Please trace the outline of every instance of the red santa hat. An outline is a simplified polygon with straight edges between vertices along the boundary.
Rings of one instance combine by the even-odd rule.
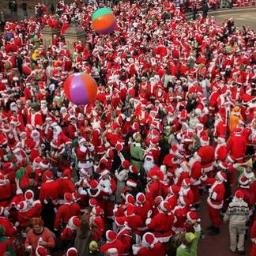
[[[23,210],[27,209],[27,205],[28,206],[26,202],[24,201],[22,201],[16,205],[16,208],[19,212],[19,210]]]
[[[90,207],[94,207],[98,206],[98,203],[96,199],[94,198],[90,198],[89,201],[89,205]]]
[[[200,217],[199,219],[198,212],[196,211],[188,211],[186,216],[188,221],[193,222],[191,223],[195,223],[200,222]]]
[[[172,185],[169,187],[169,191],[171,194],[178,195],[180,190],[180,186],[176,185]]]
[[[230,167],[229,166],[226,162],[222,161],[220,161],[219,160],[218,165],[221,169],[226,170]]]
[[[134,174],[138,174],[139,171],[137,167],[133,165],[130,165],[129,168],[130,173]]]
[[[217,178],[221,181],[227,181],[227,176],[225,172],[219,171],[218,171],[216,175]]]
[[[146,200],[145,194],[140,192],[136,195],[136,203],[139,204],[143,204]]]
[[[179,115],[180,121],[181,121],[185,122],[188,116],[188,114],[186,110],[182,110]]]
[[[110,242],[111,242],[117,239],[117,233],[112,230],[107,230],[106,233],[106,239]]]
[[[143,235],[142,239],[142,243],[143,243],[149,246],[149,247],[153,247],[156,242],[157,242],[155,237],[153,233],[149,232],[147,232]]]
[[[31,190],[27,190],[24,195],[25,199],[25,200],[32,201],[34,198],[34,192]]]
[[[44,172],[42,176],[42,179],[45,183],[46,180],[50,180],[54,178],[52,177],[54,177],[52,172],[49,170],[48,170]]]
[[[125,199],[126,205],[127,203],[130,204],[134,204],[135,202],[134,196],[131,194],[126,194]]]
[[[159,209],[164,212],[168,212],[169,207],[168,202],[164,201],[163,199],[160,204],[158,206]]]
[[[41,161],[40,160],[40,164],[39,162],[41,168],[44,169],[48,169],[49,168],[49,164],[47,160],[45,159]]]
[[[125,225],[126,217],[124,216],[120,216],[122,217],[115,217],[115,222],[118,227],[121,227]]]
[[[67,192],[65,193],[64,194],[64,199],[65,201],[70,203],[71,201],[72,203],[73,197],[72,193]]]
[[[129,169],[130,163],[128,160],[125,160],[121,163],[122,167],[122,168],[127,169]]]
[[[189,187],[191,184],[191,179],[189,178],[185,178],[184,180],[183,178],[182,185],[182,186]]]
[[[158,166],[155,166],[151,168],[148,173],[148,177],[152,179],[161,180],[161,182],[164,178],[164,174],[163,173]]]
[[[48,255],[47,250],[46,248],[42,246],[38,246],[36,249],[36,254],[35,252],[36,256],[47,256]]]
[[[244,199],[244,192],[240,190],[238,190],[236,191],[234,196],[239,199]]]
[[[118,142],[117,143],[115,147],[118,152],[121,152],[123,149],[123,144]]]
[[[249,179],[245,176],[243,176],[239,178],[239,186],[243,188],[249,188],[250,183],[250,179]]]
[[[104,211],[103,210],[100,206],[97,206],[93,208],[92,211],[96,216],[100,216],[104,215]]]
[[[71,228],[69,229],[74,230],[76,229],[81,225],[81,221],[79,217],[78,216],[74,216],[70,218],[68,222],[67,228]]]
[[[63,172],[63,177],[71,178],[72,176],[72,170],[69,168],[65,168]]]
[[[209,138],[207,134],[202,134],[204,135],[201,135],[200,141],[202,146],[206,146],[209,145]]]
[[[78,256],[78,252],[76,248],[72,247],[68,249],[66,255],[67,256]]]
[[[136,181],[132,179],[128,179],[126,183],[126,185],[130,187],[135,188],[137,187],[137,182]]]
[[[128,204],[126,210],[126,215],[127,217],[135,215],[135,208],[133,204]]]
[[[107,148],[106,155],[105,153],[106,158],[113,159],[114,157],[114,150],[110,148],[108,150]]]

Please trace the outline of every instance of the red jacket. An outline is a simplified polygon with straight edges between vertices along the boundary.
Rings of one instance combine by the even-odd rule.
[[[65,225],[67,224],[69,219],[74,216],[79,216],[80,212],[80,206],[76,203],[68,203],[61,205],[58,209],[55,218],[54,228],[57,229],[59,229],[61,225]]]

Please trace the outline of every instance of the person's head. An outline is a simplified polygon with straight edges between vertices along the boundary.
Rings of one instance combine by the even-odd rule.
[[[40,218],[32,218],[31,222],[32,226],[32,228],[35,234],[39,234],[42,233],[44,226],[43,220]]]
[[[187,245],[185,246],[190,246],[196,237],[194,233],[190,232],[188,232],[184,234],[183,240],[183,244]]]

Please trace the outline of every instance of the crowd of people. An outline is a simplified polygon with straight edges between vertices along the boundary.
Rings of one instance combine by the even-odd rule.
[[[250,238],[250,256],[256,256],[256,222],[253,217],[256,198],[255,162],[256,118],[255,100],[256,69],[255,31],[249,28],[237,29],[232,18],[221,25],[217,24],[214,18],[201,16],[191,21],[186,20],[183,12],[172,1],[166,0],[136,2],[120,1],[112,7],[117,23],[116,32],[105,35],[98,35],[91,30],[91,14],[103,5],[76,0],[69,5],[59,0],[53,15],[42,4],[40,15],[17,22],[6,22],[0,45],[0,255],[67,255],[106,255],[111,256],[134,255],[142,256],[159,255],[197,255],[197,245],[201,235],[201,219],[208,216],[200,216],[201,205],[207,205],[211,226],[203,232],[207,235],[219,235],[223,221],[229,221],[230,237],[230,251],[245,254],[245,234]],[[75,72],[86,72],[92,75],[98,84],[96,102],[83,106],[77,106],[68,101],[64,94],[63,83],[68,76]],[[70,50],[65,43],[65,32],[72,22],[86,30],[86,44],[77,41]],[[52,45],[44,46],[42,40],[42,29],[47,25],[60,32],[52,37]]]

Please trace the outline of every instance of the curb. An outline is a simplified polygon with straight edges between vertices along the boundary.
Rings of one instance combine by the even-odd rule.
[[[209,16],[218,16],[226,14],[238,13],[247,12],[255,12],[256,15],[256,7],[245,7],[243,8],[231,8],[233,9],[227,8],[219,10],[209,10],[208,15]],[[185,15],[187,19],[192,19],[194,13],[190,12]],[[202,13],[200,10],[198,13]]]
[[[237,8],[227,9],[215,11],[210,11],[209,10],[208,15],[214,15],[214,16],[226,14],[236,13],[243,12],[255,12],[256,15],[256,7],[246,7],[244,8]]]

